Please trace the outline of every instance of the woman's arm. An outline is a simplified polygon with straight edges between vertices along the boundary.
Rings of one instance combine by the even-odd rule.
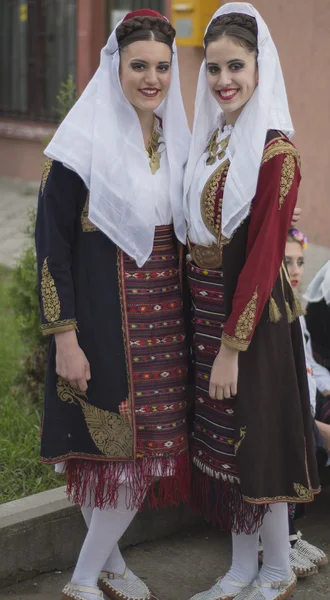
[[[296,148],[282,138],[278,144],[272,143],[265,149],[255,197],[253,201],[248,233],[245,262],[241,270],[233,297],[231,312],[224,328],[221,347],[213,365],[210,381],[210,396],[220,400],[237,394],[238,362],[239,351],[247,350],[266,303],[269,299],[280,270],[285,251],[286,240],[296,202],[300,179],[300,161]]]
[[[256,195],[253,201],[249,227],[245,263],[239,276],[232,304],[232,311],[225,325],[222,341],[226,346],[241,351],[247,350],[266,303],[269,299],[274,285],[279,274],[285,251],[286,240],[296,202],[300,180],[300,164],[298,152],[290,143],[283,139],[265,148]]]
[[[72,263],[72,253],[75,242],[76,225],[78,201],[83,189],[83,182],[77,174],[65,167],[59,162],[47,159],[39,193],[36,229],[35,233],[38,271],[38,282],[42,332],[44,335],[55,334],[57,352],[56,357],[57,373],[84,391],[87,389],[87,381],[90,377],[88,361],[78,344],[76,332],[77,326],[75,314],[75,296],[71,269]]]

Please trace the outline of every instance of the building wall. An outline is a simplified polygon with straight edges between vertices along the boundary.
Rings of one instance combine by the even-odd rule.
[[[302,181],[299,198],[299,204],[303,209],[303,215],[299,225],[313,244],[330,248],[330,177],[328,140],[330,139],[330,45],[329,41],[330,27],[330,2],[326,0],[313,0],[313,4],[307,0],[253,0],[253,3],[263,16],[270,29],[279,53],[284,73],[292,116],[296,132],[294,140],[302,156]],[[194,92],[196,88],[197,74],[202,58],[202,50],[193,48],[179,48],[179,55],[183,94],[189,120],[192,124]]]

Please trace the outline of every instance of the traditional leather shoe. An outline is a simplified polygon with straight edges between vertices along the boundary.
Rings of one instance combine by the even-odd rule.
[[[62,600],[86,600],[79,593],[86,593],[95,595],[95,600],[104,600],[104,596],[101,590],[99,589],[86,586],[81,586],[75,585],[69,582],[64,588],[62,592]]]
[[[296,536],[290,536],[290,541],[295,541],[294,538],[298,539],[294,545],[294,549],[298,552],[300,556],[309,559],[316,567],[320,567],[324,566],[328,564],[328,558],[322,550],[315,546],[302,539],[302,535],[299,531]]]
[[[231,600],[237,597],[242,590],[250,584],[247,583],[242,583],[231,581],[227,582],[230,586],[237,587],[237,592],[229,593],[224,591],[221,585],[222,579],[223,578],[219,578],[216,582],[214,586],[208,590],[199,593],[193,596],[190,600]]]
[[[278,590],[277,594],[274,596],[273,600],[285,600],[290,597],[293,593],[295,589],[297,584],[297,580],[296,575],[292,572],[290,577],[286,580],[275,582],[269,583],[263,582],[258,578],[248,586],[241,591],[235,598],[235,600],[267,600],[262,590],[267,588],[270,589]]]
[[[101,572],[98,582],[99,587],[106,595],[111,600],[158,600],[151,590],[138,577],[132,580],[128,580],[129,570],[127,566],[123,575],[109,572]],[[125,582],[121,589],[118,589],[110,582],[115,579],[119,579]]]

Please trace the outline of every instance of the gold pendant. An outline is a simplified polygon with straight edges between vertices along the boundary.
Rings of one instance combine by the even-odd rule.
[[[160,163],[161,155],[159,152],[155,151],[156,152],[152,152],[150,159],[150,163],[149,161],[151,171],[153,175],[158,171],[160,167]]]
[[[209,156],[206,161],[206,165],[208,165],[209,166],[214,164],[216,160],[216,156]]]
[[[203,245],[201,244],[197,244],[191,248],[191,255],[194,263],[199,267],[203,269],[216,269],[222,266],[222,256],[221,247],[217,244],[213,242],[210,246]]]
[[[225,157],[225,152],[228,146],[230,139],[230,135],[219,143],[217,142],[218,132],[219,130],[217,129],[212,136],[207,149],[209,153],[209,156],[206,161],[207,166],[213,165],[216,161],[216,159],[223,160]],[[220,145],[220,151],[218,154],[219,148]]]
[[[158,150],[160,145],[160,139],[161,135],[157,128],[157,120],[154,116],[154,124],[153,129],[148,148],[146,150],[147,155],[149,159],[149,164],[151,171],[153,175],[159,170],[160,166],[161,154]]]

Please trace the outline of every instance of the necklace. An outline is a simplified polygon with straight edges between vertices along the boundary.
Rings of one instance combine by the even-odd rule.
[[[218,143],[218,139],[219,127],[213,134],[208,145],[207,150],[210,153],[206,161],[206,165],[213,165],[216,161],[217,156],[220,161],[225,157],[225,152],[228,146],[230,138],[229,134],[225,139]],[[219,151],[220,148],[220,153]]]
[[[160,143],[160,133],[157,129],[157,120],[154,116],[154,121],[152,134],[149,143],[148,147],[146,151],[149,158],[149,162],[151,171],[153,175],[156,173],[160,166],[161,153],[158,151]]]

